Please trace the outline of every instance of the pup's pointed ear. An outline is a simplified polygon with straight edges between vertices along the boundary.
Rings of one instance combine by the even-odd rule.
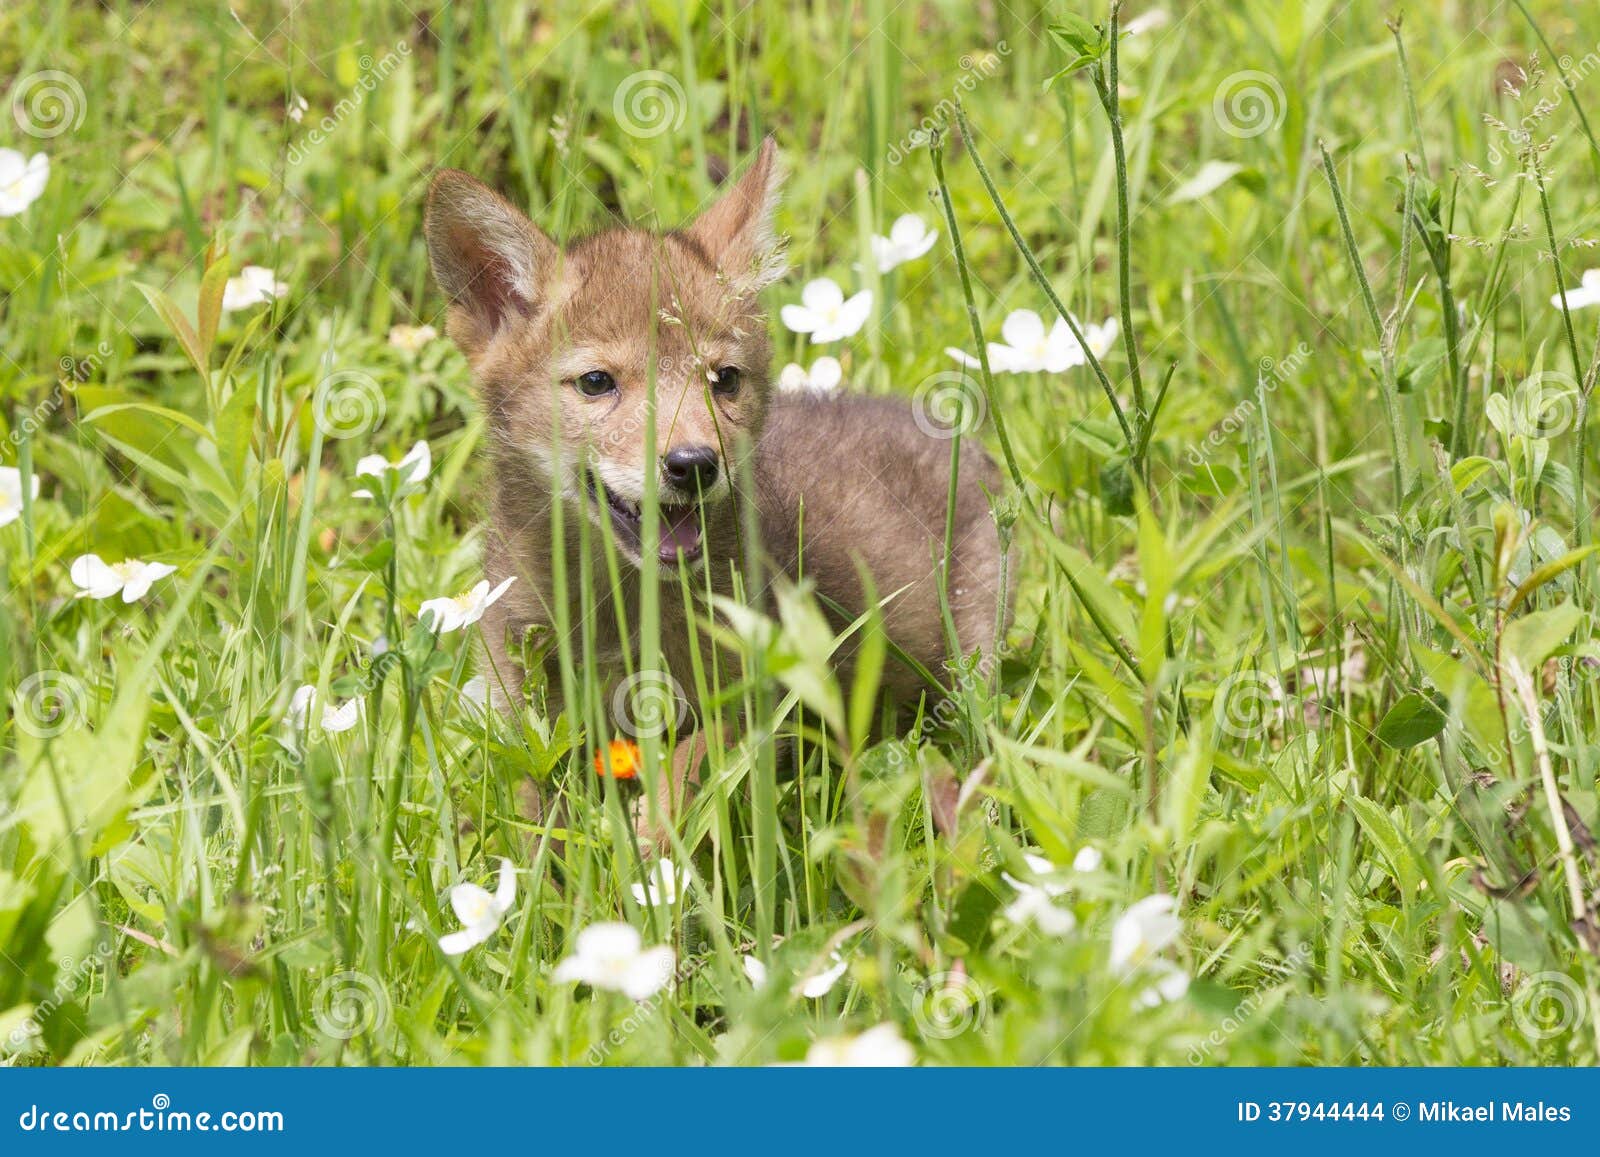
[[[534,315],[547,293],[559,259],[559,248],[510,202],[471,176],[453,169],[436,174],[429,191],[424,227],[431,266],[440,285],[453,304],[452,321],[457,340],[465,345],[482,344],[508,317]]]
[[[785,267],[782,241],[774,234],[773,221],[784,177],[773,136],[764,138],[755,159],[744,174],[686,230],[687,236],[696,242],[742,294],[757,291],[781,277]]]

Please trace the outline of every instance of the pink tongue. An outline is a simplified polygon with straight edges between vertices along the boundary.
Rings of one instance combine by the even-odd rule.
[[[696,509],[691,506],[661,507],[660,553],[669,557],[681,550],[685,553],[693,553],[700,544],[700,532]]]

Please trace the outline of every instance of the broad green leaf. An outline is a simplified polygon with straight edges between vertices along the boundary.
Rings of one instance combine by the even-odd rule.
[[[1400,698],[1390,709],[1379,723],[1375,733],[1378,739],[1391,748],[1404,749],[1420,745],[1441,733],[1449,718],[1437,702],[1425,695],[1417,693],[1408,693]]]
[[[1398,828],[1389,812],[1373,801],[1353,794],[1346,798],[1363,831],[1377,848],[1382,858],[1387,862],[1390,874],[1405,897],[1410,898],[1420,879],[1406,839]]]
[[[1541,587],[1600,549],[1600,544],[1590,544],[1569,552],[1558,558],[1539,567],[1518,587],[1508,605],[1508,613],[1516,610],[1521,604]]]
[[[204,367],[209,365],[221,313],[222,302],[230,267],[226,256],[219,256],[207,266],[200,285],[197,312],[197,334]]]
[[[995,736],[997,750],[1018,759],[1061,774],[1089,785],[1119,793],[1125,797],[1132,796],[1133,790],[1128,781],[1112,772],[1070,752],[1018,743]]]
[[[223,465],[237,489],[243,490],[246,480],[245,475],[256,418],[256,395],[254,389],[240,388],[234,390],[216,417],[218,451]]]
[[[130,674],[104,717],[92,729],[86,721],[48,740],[32,740],[18,744],[27,769],[15,811],[43,852],[55,853],[68,834],[81,828],[91,839],[126,807],[141,801],[153,786],[153,779],[137,776],[150,701],[145,680]]]
[[[1583,620],[1583,612],[1568,600],[1553,608],[1528,614],[1517,619],[1505,628],[1502,642],[1505,649],[1517,658],[1527,672],[1537,672],[1552,652],[1569,638]]]
[[[141,283],[134,283],[175,336],[203,380],[208,379],[207,360],[206,352],[199,335],[175,303],[161,289]]]
[[[104,423],[114,415],[127,411],[149,414],[178,425],[206,441],[213,441],[213,436],[208,429],[189,415],[176,410],[146,402],[126,402],[103,405],[85,415],[83,421],[92,424]]]
[[[876,587],[868,570],[863,566],[858,566],[863,594],[863,604],[868,608],[867,619],[860,633],[860,644],[855,656],[853,680],[850,690],[848,725],[852,750],[859,751],[865,744],[877,709],[881,679],[887,653],[887,643]]]
[[[1101,570],[1080,551],[1064,542],[1032,515],[1025,515],[1040,531],[1047,548],[1065,573],[1089,617],[1103,633],[1125,645],[1136,636],[1137,630],[1128,604],[1106,578]]]
[[[1209,160],[1167,198],[1170,204],[1179,204],[1198,200],[1209,195],[1244,171],[1246,166],[1233,162]]]
[[[1098,58],[1106,46],[1104,32],[1089,19],[1074,13],[1062,13],[1058,22],[1049,26],[1048,32],[1059,44],[1074,53],[1094,59]]]
[[[995,915],[1000,905],[999,887],[991,877],[979,877],[969,884],[957,900],[945,928],[946,949],[956,955],[963,955],[982,950],[991,938]]]

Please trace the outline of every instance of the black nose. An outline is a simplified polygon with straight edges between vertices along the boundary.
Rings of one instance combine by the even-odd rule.
[[[663,460],[667,479],[674,485],[686,490],[710,488],[716,481],[718,474],[718,454],[711,446],[689,446],[675,449],[667,453]]]

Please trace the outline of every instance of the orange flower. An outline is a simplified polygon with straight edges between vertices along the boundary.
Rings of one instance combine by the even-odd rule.
[[[614,739],[608,745],[606,751],[595,756],[595,766],[597,774],[604,776],[607,772],[607,762],[609,759],[609,773],[616,779],[635,779],[640,771],[641,755],[639,747],[630,740]]]

